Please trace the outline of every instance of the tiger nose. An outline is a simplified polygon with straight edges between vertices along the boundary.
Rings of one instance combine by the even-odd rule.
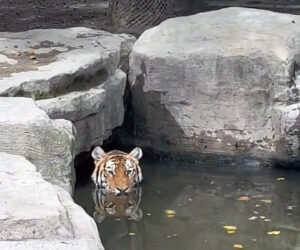
[[[128,189],[128,188],[116,188],[118,194],[119,193],[124,193],[129,190]]]

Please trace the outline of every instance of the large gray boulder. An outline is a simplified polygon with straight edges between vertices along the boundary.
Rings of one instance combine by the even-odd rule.
[[[299,128],[299,95],[300,77],[296,77],[300,62],[300,17],[292,15],[260,10],[241,8],[229,8],[220,10],[167,20],[158,26],[144,32],[135,44],[130,59],[130,80],[133,91],[133,103],[135,114],[135,133],[139,144],[167,153],[175,152],[224,154],[229,155],[248,155],[279,159],[285,161],[296,161],[300,159],[299,146],[300,137]]]
[[[5,152],[24,156],[35,165],[44,178],[54,184],[56,184],[71,192],[74,179],[71,175],[74,175],[73,167],[74,147],[74,140],[73,127],[72,123],[66,120],[53,120],[49,118],[47,114],[36,106],[34,101],[30,98],[16,97],[0,97],[0,152]]]
[[[123,97],[126,81],[126,75],[121,70],[128,71],[128,57],[135,39],[132,35],[116,34],[80,27],[66,29],[33,30],[16,33],[0,33],[0,96],[24,96],[31,97],[37,101],[37,105],[47,112],[50,118],[60,118],[67,119],[73,122],[77,130],[76,143],[76,153],[90,149],[92,145],[100,144],[111,135],[113,129],[122,124],[124,117]]]
[[[69,194],[64,190],[58,186],[54,187],[48,182],[44,180],[31,163],[22,156],[12,155],[5,153],[0,153],[0,183],[1,187],[0,192],[0,248],[3,249],[67,249],[89,249],[98,250],[103,249],[94,220],[86,214],[82,208],[75,204]]]

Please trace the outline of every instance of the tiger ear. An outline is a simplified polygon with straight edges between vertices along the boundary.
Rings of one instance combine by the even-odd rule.
[[[140,160],[142,158],[143,154],[142,149],[139,147],[137,147],[135,148],[128,154],[134,157],[135,159]]]
[[[92,154],[93,159],[96,161],[100,160],[105,154],[104,150],[100,147],[97,147],[93,149]]]

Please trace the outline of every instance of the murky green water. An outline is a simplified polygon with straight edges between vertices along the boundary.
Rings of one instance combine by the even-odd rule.
[[[145,180],[140,189],[127,196],[117,196],[98,192],[94,192],[92,183],[77,188],[75,195],[75,201],[83,207],[87,213],[94,217],[97,223],[102,242],[106,250],[114,249],[149,250],[199,250],[220,250],[235,249],[234,244],[242,245],[243,249],[260,250],[300,250],[300,172],[288,171],[250,166],[209,166],[204,164],[194,166],[143,162],[142,164]],[[222,226],[235,226],[237,230],[227,230]],[[269,235],[266,233],[274,231],[279,235]],[[234,231],[230,233],[226,231]]]

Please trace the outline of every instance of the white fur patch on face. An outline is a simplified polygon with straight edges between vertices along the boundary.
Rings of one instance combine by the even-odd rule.
[[[138,183],[142,181],[143,179],[142,172],[140,166],[137,166],[137,173],[138,171],[137,180]]]
[[[125,163],[126,169],[128,171],[132,171],[134,169],[133,165],[130,160],[127,159]]]
[[[111,176],[115,174],[115,170],[116,166],[113,161],[109,160],[109,162],[108,160],[105,166],[105,169],[107,173]]]
[[[103,189],[101,188],[106,188],[107,184],[106,179],[104,177],[103,173],[100,173],[99,175],[98,173],[97,180],[95,180],[95,185],[96,183],[97,187]]]
[[[105,179],[103,179],[102,182],[102,188],[107,188],[107,184],[108,185]]]
[[[97,177],[97,181],[96,179],[97,184],[101,187],[102,177],[101,179],[101,175],[100,173]]]
[[[92,181],[96,184],[97,184],[96,176],[96,172],[94,171],[91,177]]]
[[[132,176],[134,173],[134,167],[133,163],[129,160],[127,159],[125,163],[126,171],[128,176]]]

